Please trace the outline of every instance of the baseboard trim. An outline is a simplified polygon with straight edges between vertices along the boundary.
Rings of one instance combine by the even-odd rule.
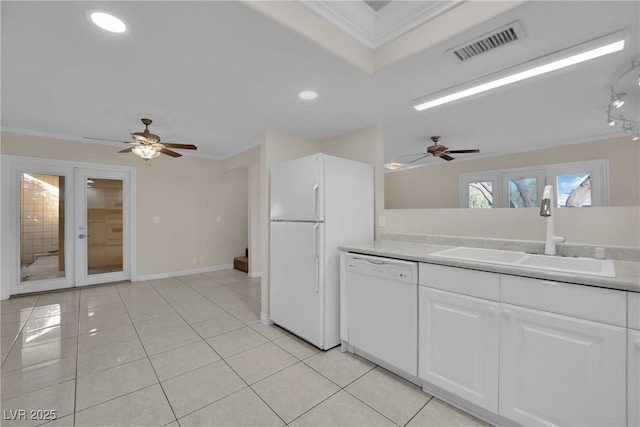
[[[261,271],[255,271],[257,272],[252,272],[247,275],[251,278],[257,278],[261,277]]]
[[[144,281],[161,279],[184,276],[188,275],[197,274],[229,269],[233,269],[233,264],[226,264],[224,265],[210,266],[197,268],[193,269],[159,273],[137,275],[134,281]]]
[[[260,323],[261,323],[265,325],[272,325],[274,322],[270,319],[269,314],[262,312],[260,314]]]

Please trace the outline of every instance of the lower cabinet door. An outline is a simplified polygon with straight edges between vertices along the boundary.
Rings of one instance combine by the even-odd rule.
[[[498,412],[498,369],[499,343],[498,303],[482,299],[419,286],[419,377],[433,384],[492,412]]]
[[[598,426],[624,426],[626,422],[626,329],[609,325],[551,313],[502,304],[500,328],[500,391],[499,414],[523,425]]]
[[[628,396],[628,425],[631,427],[640,427],[640,331],[630,329],[628,332]]]

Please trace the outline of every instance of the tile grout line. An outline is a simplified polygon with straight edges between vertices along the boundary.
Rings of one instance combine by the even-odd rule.
[[[74,391],[73,410],[72,414],[73,416],[73,427],[75,427],[76,423],[76,412],[78,393],[78,374],[79,354],[79,350],[80,314],[80,303],[82,299],[81,290],[78,294],[78,308],[77,315],[76,338],[76,350],[75,359],[76,363],[74,381]]]
[[[23,331],[27,324],[40,299],[40,295],[38,295],[36,300],[31,308],[31,310],[27,319],[20,329],[18,331],[16,335],[13,339],[5,360],[0,361],[0,371],[1,373],[1,368],[4,364],[9,355],[13,349],[17,340],[17,339],[23,332]]]
[[[224,357],[222,357],[203,337],[203,341],[217,354],[221,357],[221,359],[229,368],[235,374],[246,384],[246,387],[250,389],[275,415],[286,425],[288,425],[277,412],[272,408],[268,404],[251,386],[241,375],[239,375],[237,371],[228,363]],[[219,399],[193,411],[180,418],[183,418],[195,412],[203,409],[213,404],[234,394],[240,391],[239,389],[238,391],[223,397]],[[187,284],[181,280],[180,281],[186,285],[195,292],[203,296],[208,300],[208,298],[198,291]],[[285,369],[294,365],[290,365],[277,372],[280,372]],[[246,351],[250,350],[259,346],[254,346],[249,349],[245,350]],[[269,343],[271,342],[269,338],[265,337]],[[201,336],[198,332],[194,330],[199,336]],[[234,355],[228,356],[230,357],[236,356]],[[214,281],[214,279],[207,278]],[[240,354],[244,352],[235,353]],[[265,343],[260,345],[267,344]],[[244,326],[247,327],[249,326]]]
[[[186,282],[180,278],[175,278],[179,281],[214,305],[222,310],[227,314],[233,317],[244,324],[247,324],[243,320],[237,317],[232,313],[209,298],[207,296],[191,286],[188,282]],[[231,289],[227,288],[224,284],[206,276],[203,276],[210,280],[211,280],[224,287],[236,293],[237,293]],[[239,295],[248,298],[248,297],[242,295],[238,293],[238,296]]]
[[[149,363],[152,369],[160,387],[162,391],[166,401],[174,417],[173,421],[177,421],[177,417],[175,412],[168,398],[156,371],[149,357],[147,350],[142,342],[142,340],[134,324],[128,309],[127,309],[119,289],[116,286],[116,291],[119,296],[132,323],[132,326],[134,330]],[[148,387],[152,387],[154,384]],[[142,390],[139,389],[135,391]]]
[[[199,336],[203,342],[207,344],[220,358],[220,360],[211,363],[204,366],[208,366],[212,364],[217,362],[222,361],[228,366],[230,370],[236,374],[243,382],[249,386],[244,379],[239,375],[213,347],[200,335],[182,315],[182,314],[176,311],[176,312],[180,318],[182,318],[189,327],[193,330],[195,334]],[[203,407],[195,409],[195,410],[183,415],[181,418],[183,418],[212,404],[225,398],[230,395],[226,395],[215,401],[203,406]],[[162,382],[158,379],[159,383],[168,402],[170,407],[176,418],[176,422],[180,425],[180,423],[171,403],[166,395],[162,386]],[[161,292],[154,288],[150,282],[150,286],[175,310],[172,305],[161,293]],[[187,285],[186,283],[181,281],[182,280],[177,279],[195,292],[204,297],[201,293]],[[150,362],[155,374],[155,370],[150,360]],[[202,368],[202,366],[191,371],[192,372],[198,369]],[[180,346],[176,348],[181,348]],[[205,297],[205,299],[209,299]],[[145,351],[146,353],[146,348]],[[156,375],[157,377],[157,372]],[[182,375],[184,374],[179,374]]]
[[[374,408],[369,405],[350,393],[345,389],[347,387],[367,374],[375,369],[378,365],[374,364],[374,366],[356,378],[351,381],[343,387],[333,381],[303,361],[315,355],[321,353],[315,353],[315,354],[304,359],[300,359],[295,356],[279,346],[270,338],[262,334],[258,330],[257,332],[269,340],[269,342],[275,345],[280,348],[288,354],[297,359],[297,362],[269,375],[266,377],[261,379],[253,384],[256,384],[269,378],[291,367],[301,363],[308,367],[312,370],[338,387],[338,390],[316,404],[292,420],[288,423],[259,395],[253,388],[252,385],[247,383],[249,388],[280,418],[286,425],[294,421],[324,402],[341,391],[345,391],[345,392],[359,401],[386,419],[395,424],[395,422]],[[196,292],[202,294],[185,282],[180,280]],[[248,349],[236,354],[240,354],[251,349]],[[252,349],[258,346],[255,346],[250,348]],[[209,406],[208,404],[204,407]],[[282,338],[281,336],[277,338]],[[414,416],[418,413],[416,412]],[[203,408],[197,409],[199,410]],[[322,350],[319,351],[322,352]],[[244,380],[245,379],[241,377]]]
[[[405,427],[422,411],[434,398],[434,396],[430,395],[431,396],[424,405],[422,405],[418,411],[402,426]]]

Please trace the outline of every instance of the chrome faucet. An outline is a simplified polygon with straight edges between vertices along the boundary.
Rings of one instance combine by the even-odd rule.
[[[544,253],[547,255],[556,255],[556,243],[561,243],[565,241],[565,238],[561,236],[555,236],[554,217],[552,216],[553,206],[553,186],[549,185],[546,185],[543,193],[540,211],[540,216],[547,218],[546,236]]]

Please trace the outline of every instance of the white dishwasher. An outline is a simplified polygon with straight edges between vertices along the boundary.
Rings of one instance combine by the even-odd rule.
[[[341,338],[346,348],[354,347],[354,351],[388,368],[395,368],[411,376],[418,376],[418,263],[351,253],[343,253],[341,259],[342,263],[341,292]]]

